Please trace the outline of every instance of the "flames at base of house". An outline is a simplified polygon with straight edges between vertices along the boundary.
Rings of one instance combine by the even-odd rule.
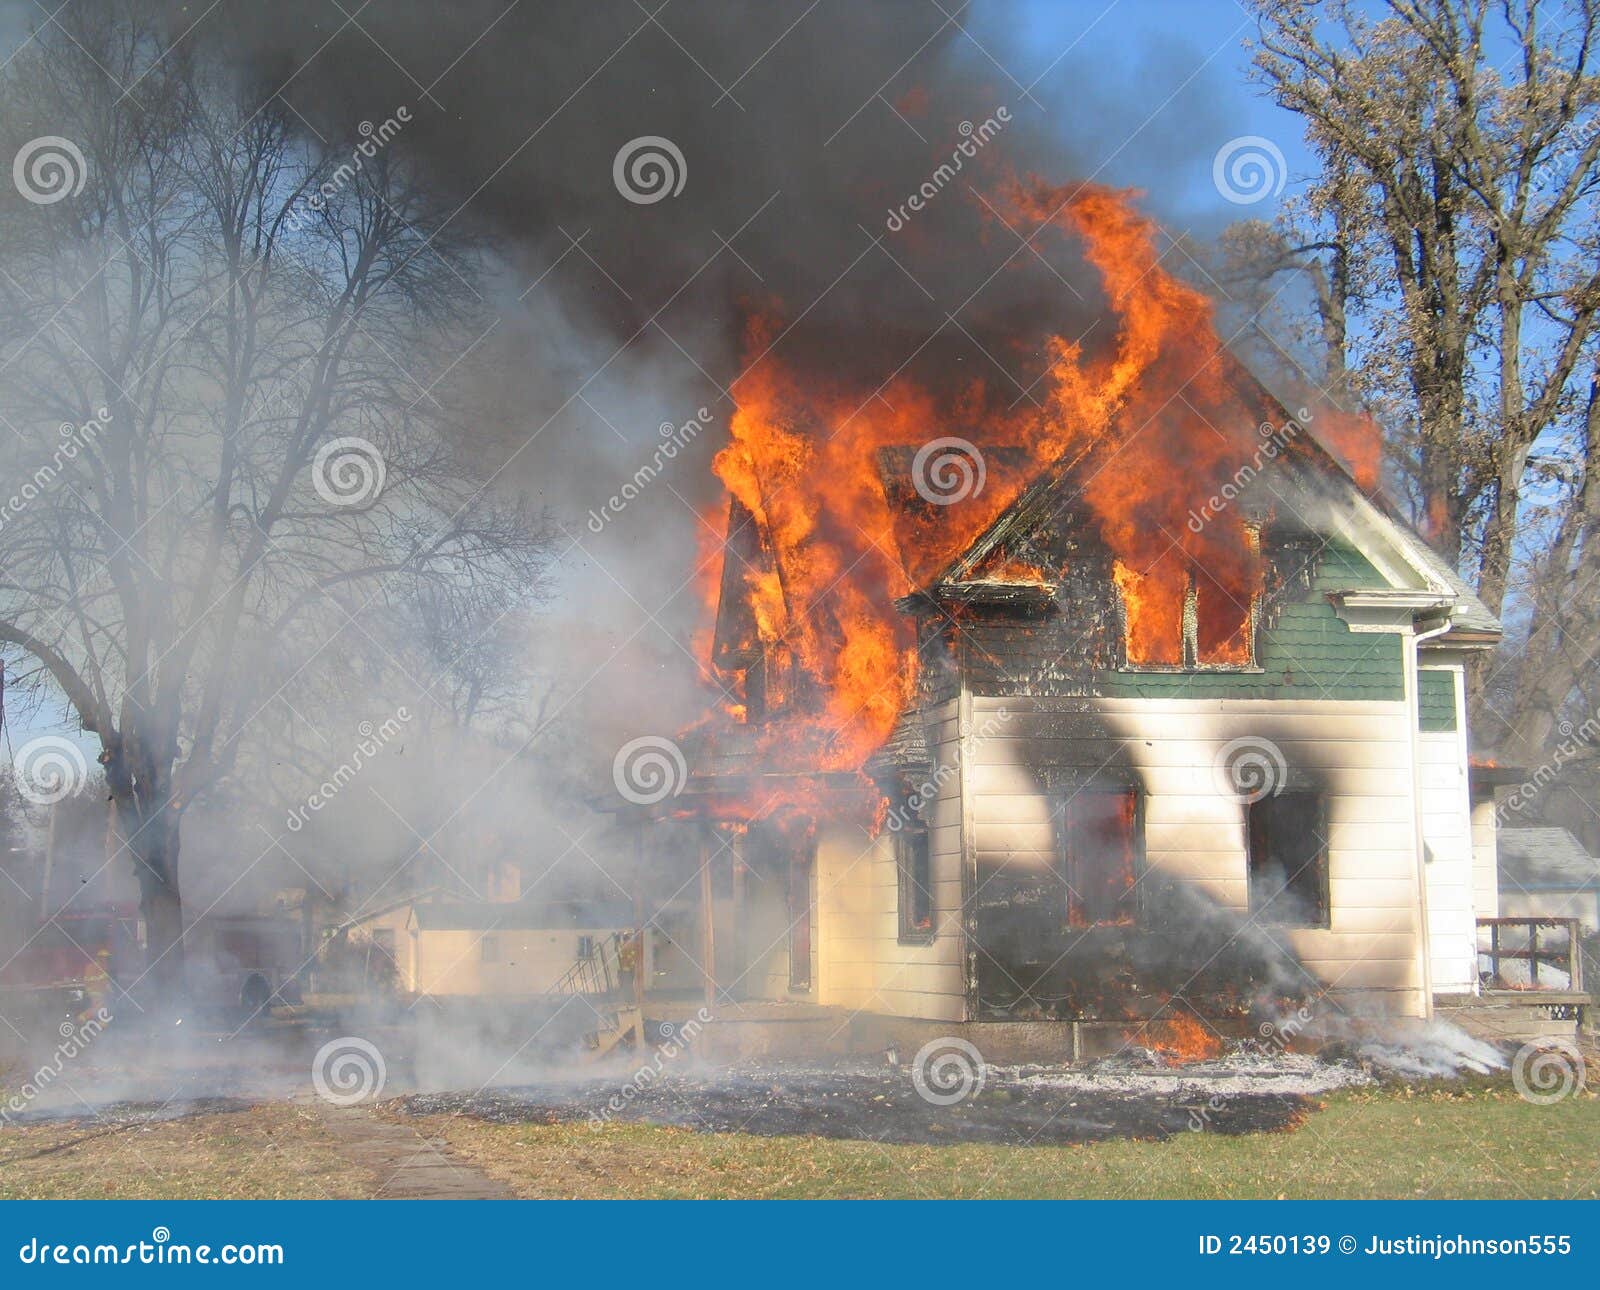
[[[1125,1036],[1130,1045],[1139,1043],[1168,1059],[1180,1063],[1203,1060],[1221,1055],[1224,1049],[1223,1038],[1198,1018],[1180,1013],[1165,1019],[1151,1022],[1143,1031],[1129,1030]]]

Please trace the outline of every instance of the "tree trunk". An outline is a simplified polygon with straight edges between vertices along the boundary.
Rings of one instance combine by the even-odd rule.
[[[129,757],[121,743],[102,757],[122,844],[131,858],[140,891],[140,910],[145,929],[145,966],[138,979],[137,995],[168,1005],[185,993],[182,901],[179,882],[180,810],[172,801],[170,767],[160,765],[147,756]],[[130,771],[130,762],[144,770],[143,775]]]
[[[185,986],[182,905],[177,879],[177,843],[173,837],[170,856],[160,858],[160,870],[148,863],[141,866],[141,910],[146,930],[146,960],[144,983],[154,998],[169,999],[182,992]]]

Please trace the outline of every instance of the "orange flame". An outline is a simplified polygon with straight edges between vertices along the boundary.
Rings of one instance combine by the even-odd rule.
[[[902,375],[873,392],[832,386],[781,362],[782,323],[776,308],[755,309],[747,321],[745,372],[736,383],[730,442],[714,459],[716,476],[753,515],[764,537],[771,567],[745,575],[746,595],[766,657],[770,711],[775,676],[789,677],[784,728],[768,738],[768,760],[811,770],[856,769],[887,737],[912,690],[916,657],[909,624],[892,601],[941,574],[1030,483],[1055,464],[1072,469],[1080,503],[1116,559],[1116,580],[1125,600],[1129,662],[1182,666],[1184,623],[1193,614],[1196,659],[1203,664],[1247,662],[1249,613],[1260,581],[1259,554],[1242,507],[1223,508],[1196,530],[1188,520],[1198,499],[1221,489],[1258,448],[1257,426],[1275,413],[1215,334],[1212,302],[1162,266],[1154,223],[1134,208],[1131,194],[1091,185],[1055,189],[1034,181],[1013,186],[1009,199],[1017,214],[1079,237],[1119,325],[1109,353],[1090,357],[1064,336],[1048,337],[1044,406],[995,412],[981,381],[944,397]],[[882,450],[905,452],[946,436],[970,437],[983,456],[985,479],[954,504],[920,507],[889,496],[879,464]],[[1002,563],[1003,577],[1044,582],[1043,571]]]
[[[1213,1058],[1221,1054],[1224,1046],[1220,1037],[1197,1018],[1185,1013],[1175,1013],[1162,1020],[1151,1022],[1143,1033],[1143,1042],[1149,1048],[1176,1065]],[[1132,1042],[1139,1042],[1138,1031],[1129,1036]]]

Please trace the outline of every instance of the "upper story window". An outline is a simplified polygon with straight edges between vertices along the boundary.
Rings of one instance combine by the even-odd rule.
[[[1122,615],[1124,661],[1127,667],[1153,670],[1254,669],[1257,596],[1243,603],[1216,581],[1173,558],[1142,572],[1115,560],[1112,574],[1119,592]]]

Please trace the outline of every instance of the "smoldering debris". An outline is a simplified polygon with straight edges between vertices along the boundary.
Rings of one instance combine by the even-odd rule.
[[[1355,1042],[1354,1051],[1358,1059],[1383,1072],[1405,1079],[1448,1079],[1466,1074],[1487,1075],[1506,1069],[1508,1063],[1504,1054],[1492,1044],[1474,1037],[1447,1021],[1401,1023],[1386,1034],[1374,1034]]]
[[[945,1106],[923,1098],[909,1072],[856,1058],[829,1066],[769,1062],[741,1063],[719,1070],[674,1070],[622,1100],[616,1082],[600,1080],[543,1083],[471,1093],[412,1095],[396,1104],[405,1115],[462,1114],[500,1124],[585,1122],[598,1130],[610,1121],[664,1125],[706,1133],[738,1132],[760,1136],[802,1136],[908,1144],[978,1143],[1055,1146],[1123,1138],[1163,1140],[1194,1129],[1195,1113],[1205,1097],[1179,1083],[1157,1089],[1121,1090],[1090,1080],[1080,1089],[1067,1089],[993,1068],[973,1095]],[[1227,1135],[1295,1128],[1311,1106],[1303,1095],[1262,1085],[1261,1089],[1229,1096],[1202,1125],[1208,1131]]]
[[[1132,1044],[1114,1054],[1077,1065],[984,1066],[970,1093],[953,1102],[925,1097],[907,1066],[852,1057],[830,1064],[744,1061],[717,1068],[687,1059],[646,1082],[576,1077],[462,1093],[417,1093],[395,1104],[405,1115],[462,1114],[497,1123],[625,1122],[659,1124],[710,1133],[741,1132],[764,1136],[808,1136],[917,1144],[966,1142],[1020,1145],[1063,1145],[1128,1137],[1162,1140],[1181,1132],[1235,1134],[1296,1129],[1318,1097],[1336,1091],[1420,1079],[1445,1080],[1504,1071],[1507,1062],[1498,1049],[1443,1021],[1413,1023],[1391,1019],[1385,1027],[1349,1023],[1317,1053],[1287,1050],[1268,1039],[1235,1039],[1216,1055],[1190,1061]]]
[[[1147,1049],[1134,1049],[1075,1068],[1065,1069],[1033,1065],[1012,1068],[1006,1076],[1026,1086],[1086,1094],[1113,1093],[1131,1095],[1166,1094],[1183,1091],[1207,1098],[1276,1095],[1310,1097],[1340,1089],[1374,1084],[1373,1073],[1350,1060],[1328,1061],[1306,1054],[1267,1054],[1248,1044],[1220,1057],[1175,1065]]]

